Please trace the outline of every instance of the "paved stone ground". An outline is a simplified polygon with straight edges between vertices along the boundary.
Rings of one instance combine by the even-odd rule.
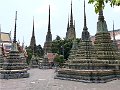
[[[71,81],[61,80],[55,79],[53,78],[55,74],[54,72],[55,71],[51,69],[47,70],[35,69],[31,69],[30,71],[29,69],[30,77],[31,78],[15,79],[11,79],[7,80],[3,79],[0,79],[0,90],[120,90],[120,80],[116,80],[106,83],[97,83],[99,84],[91,83],[86,83]]]

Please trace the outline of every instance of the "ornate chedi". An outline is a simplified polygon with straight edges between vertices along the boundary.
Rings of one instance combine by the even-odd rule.
[[[14,39],[12,45],[11,51],[10,51],[8,56],[6,60],[6,62],[4,62],[4,63],[1,70],[0,71],[0,75],[1,73],[0,78],[4,79],[8,79],[23,78],[28,78],[29,77],[29,73],[27,73],[27,68],[28,68],[26,63],[24,63],[24,62],[20,57],[20,56],[17,45],[16,38],[16,26],[17,14],[17,10],[16,12],[15,27],[14,35]]]
[[[30,61],[30,67],[33,68],[38,68],[38,60],[36,56],[35,55],[35,51],[36,41],[35,43],[36,39],[35,41],[34,28],[34,17],[33,19],[33,31],[31,40],[31,44],[30,45],[32,49],[33,53],[32,57]]]
[[[78,46],[78,50],[77,48],[76,53],[74,57],[74,58],[69,59],[69,61],[66,66],[67,67],[60,70],[58,70],[58,73],[55,78],[63,79],[76,80],[80,81],[83,80],[89,79],[88,75],[89,76],[88,74],[87,76],[88,71],[93,69],[93,65],[92,63],[95,59],[95,50],[93,44],[92,46],[92,41],[90,41],[90,35],[88,31],[87,24],[86,26],[86,21],[85,6],[85,1],[84,4],[84,26],[83,28],[81,40]]]
[[[110,35],[107,29],[106,21],[104,19],[103,12],[102,9],[99,13],[99,16],[97,24],[97,34],[96,32],[94,46],[92,46],[92,43],[89,39],[89,31],[88,33],[87,29],[85,22],[86,24],[86,19],[85,13],[84,16],[85,16],[84,21],[85,21],[83,30],[82,35],[82,41],[81,41],[76,54],[75,59],[71,60],[71,61],[66,68],[59,69],[57,74],[55,78],[62,79],[74,80],[78,81],[87,82],[95,82],[99,83],[106,82],[119,78],[120,78],[120,61],[116,54],[117,50],[114,48],[113,43],[110,37]],[[85,9],[84,10],[85,12]]]
[[[50,5],[49,8],[49,16],[48,27],[48,31],[46,36],[46,40],[44,44],[44,52],[45,54],[50,53],[51,53],[52,41],[52,37],[50,25]]]
[[[66,35],[66,39],[75,39],[76,38],[75,25],[75,20],[74,22],[74,26],[73,23],[73,19],[72,6],[72,1],[71,3],[71,11],[70,22],[70,26],[69,23],[69,19],[68,17],[68,22]]]

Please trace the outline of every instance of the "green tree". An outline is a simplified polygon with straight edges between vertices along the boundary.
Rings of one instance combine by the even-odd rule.
[[[60,39],[62,40],[55,40],[57,39],[53,40],[52,45],[52,52],[55,53],[60,54],[58,55],[63,55],[65,57],[63,58],[67,60],[68,57],[71,49],[72,47],[73,41],[72,40],[68,40],[64,39],[65,40]],[[80,40],[81,39],[76,38],[78,39],[76,39],[79,44]]]
[[[110,7],[119,6],[120,6],[120,0],[89,0],[89,2],[87,3],[94,4],[95,10],[96,14],[97,13],[102,9],[104,9],[106,3],[108,3],[112,6]]]
[[[58,55],[54,58],[54,62],[60,66],[62,66],[63,62],[64,64],[64,59],[63,55]]]
[[[61,40],[60,36],[57,35],[55,40]]]
[[[37,45],[37,47],[36,45],[34,49],[35,49],[34,51],[34,55],[38,57],[43,57],[44,52],[43,51],[43,47],[42,49],[41,45]],[[26,50],[28,55],[27,60],[28,65],[29,64],[33,54],[33,51],[31,47],[29,46],[28,48],[26,45]]]
[[[69,55],[69,52],[72,46],[72,41],[70,40],[53,40],[52,45],[52,52],[55,53],[60,54],[58,55],[63,55],[65,59],[67,59]]]

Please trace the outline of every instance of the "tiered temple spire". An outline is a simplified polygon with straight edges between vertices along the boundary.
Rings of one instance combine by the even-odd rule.
[[[34,16],[33,19],[33,28],[31,40],[30,45],[33,51],[34,48],[35,50],[36,42],[35,37],[34,24]]]
[[[89,33],[87,29],[86,21],[85,6],[85,0],[84,1],[84,25],[82,35],[82,39],[79,44],[78,46],[77,53],[76,52],[75,58],[72,58],[68,59],[67,63],[64,64],[67,65],[63,68],[58,70],[58,72],[55,78],[62,79],[62,80],[64,79],[80,81],[85,82],[98,82],[102,83],[110,81],[115,79],[120,78],[120,63],[119,54],[117,54],[117,50],[115,49],[114,48],[113,44],[111,39],[110,34],[108,31],[106,21],[104,20],[103,11],[104,10],[100,10],[98,18],[97,27],[97,32],[95,36],[94,46],[93,47],[92,43],[89,38],[90,37]],[[72,53],[70,53],[71,56],[75,56],[73,55],[73,50]]]
[[[90,37],[87,26],[86,22],[86,18],[85,5],[85,0],[84,1],[84,25],[82,35],[82,40],[89,40],[90,38]]]
[[[49,6],[49,12],[48,25],[48,29],[46,37],[46,40],[44,44],[44,53],[46,54],[50,52],[51,52],[51,47],[52,43],[51,45],[52,39],[51,29],[50,22],[50,4]]]
[[[66,37],[67,41],[69,39],[73,39],[74,40],[76,38],[75,25],[72,25],[76,22],[73,22],[73,17],[72,4],[72,0],[71,3],[71,7],[70,20],[70,26],[69,23],[69,17],[68,20],[67,28]]]
[[[48,27],[48,31],[46,37],[46,42],[51,42],[52,40],[51,28],[50,23],[50,4],[49,7],[49,14]]]

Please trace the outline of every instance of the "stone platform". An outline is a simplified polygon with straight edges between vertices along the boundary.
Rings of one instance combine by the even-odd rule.
[[[66,80],[76,81],[88,83],[104,83],[118,79],[120,79],[120,71],[118,70],[119,71],[115,70],[81,70],[67,69],[61,69],[60,71],[59,69],[55,77],[53,78],[57,79]]]
[[[24,78],[28,78],[29,77],[29,73],[27,73],[27,69],[22,69],[24,70],[0,70],[0,79],[11,79]]]

